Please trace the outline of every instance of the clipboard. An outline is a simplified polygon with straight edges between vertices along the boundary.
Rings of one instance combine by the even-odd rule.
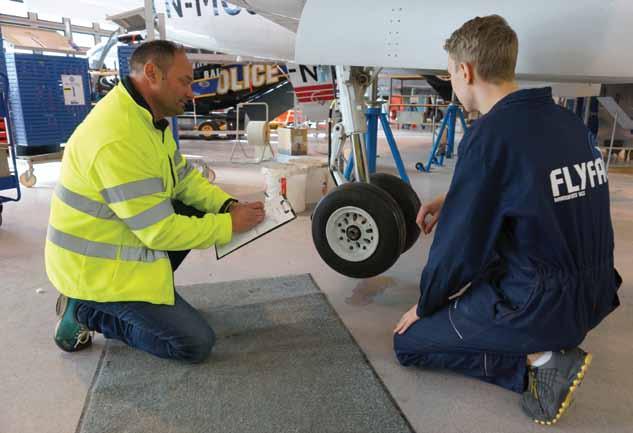
[[[215,245],[216,259],[219,260],[247,245],[248,245],[261,237],[281,227],[296,219],[296,215],[289,202],[284,196],[278,196],[271,198],[267,198],[265,204],[266,217],[262,222],[247,232],[235,234],[230,242],[222,246]]]

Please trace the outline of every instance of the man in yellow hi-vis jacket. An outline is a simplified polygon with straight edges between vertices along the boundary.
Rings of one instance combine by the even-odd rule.
[[[53,340],[64,351],[80,350],[91,344],[90,330],[161,357],[199,363],[209,355],[215,339],[213,331],[198,312],[174,291],[173,273],[190,249],[201,249],[230,241],[232,233],[248,230],[264,219],[263,203],[241,204],[203,178],[179,152],[165,118],[183,113],[186,101],[192,98],[192,67],[182,48],[166,41],[155,41],[141,44],[130,58],[131,73],[97,104],[69,140],[62,163],[60,178],[52,199],[45,254],[47,275],[60,294],[57,304],[58,322]]]

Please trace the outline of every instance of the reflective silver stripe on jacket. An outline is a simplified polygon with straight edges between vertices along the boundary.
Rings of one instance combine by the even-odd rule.
[[[180,169],[178,171],[178,177],[179,181],[181,181],[195,168],[187,161],[185,165]]]
[[[152,250],[144,247],[140,247],[136,248],[132,247],[123,247],[121,250],[121,260],[128,261],[151,262],[168,257],[167,253],[163,251]]]
[[[67,205],[73,208],[96,218],[105,219],[116,219],[116,216],[112,210],[106,205],[80,195],[66,188],[60,183],[58,183],[55,189],[55,193],[60,200]]]
[[[130,200],[139,197],[158,193],[164,191],[163,180],[160,178],[150,178],[128,183],[105,189],[100,192],[102,196],[107,203],[115,203]]]
[[[111,259],[116,259],[118,246],[110,244],[90,241],[59,231],[49,224],[47,238],[53,243],[60,247],[82,255],[93,257]]]
[[[126,225],[132,230],[140,230],[150,226],[174,214],[175,212],[172,203],[170,199],[167,199],[162,202],[132,217],[123,219]]]
[[[49,225],[47,236],[48,240],[57,246],[76,253],[87,256],[101,258],[117,260],[117,250],[120,251],[120,259],[127,261],[151,262],[168,257],[167,253],[163,251],[152,250],[144,247],[120,247],[116,245],[86,240],[60,231]]]
[[[84,197],[69,190],[59,183],[56,188],[56,193],[61,201],[70,206],[89,215],[97,218],[114,220],[118,218],[114,212],[106,205]],[[123,219],[130,229],[135,230],[139,230],[145,228],[174,214],[173,206],[170,199],[167,199],[155,206],[144,211],[133,217]]]

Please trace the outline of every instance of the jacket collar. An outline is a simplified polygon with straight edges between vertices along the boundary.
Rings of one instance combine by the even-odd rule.
[[[170,123],[165,119],[155,120],[150,107],[146,100],[134,86],[129,76],[124,76],[121,81],[124,87],[136,104],[148,111],[152,118],[152,122],[154,127],[159,130],[164,131]]]
[[[523,89],[511,93],[500,100],[492,107],[488,114],[512,104],[523,103],[523,104],[528,103],[540,104],[547,103],[554,103],[552,96],[552,91],[551,87]]]

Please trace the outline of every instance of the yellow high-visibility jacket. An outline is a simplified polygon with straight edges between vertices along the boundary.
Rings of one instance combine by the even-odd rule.
[[[229,213],[222,213],[233,199],[218,187],[210,184],[179,152],[166,120],[154,121],[147,103],[126,78],[103,98],[73,133],[65,149],[59,182],[53,195],[45,252],[46,270],[49,278],[58,291],[69,297],[100,302],[137,301],[174,305],[173,275],[167,251],[208,248],[216,243],[222,244],[230,241],[232,234],[232,221]],[[207,213],[203,218],[188,217],[175,214],[172,204],[173,198]]]

